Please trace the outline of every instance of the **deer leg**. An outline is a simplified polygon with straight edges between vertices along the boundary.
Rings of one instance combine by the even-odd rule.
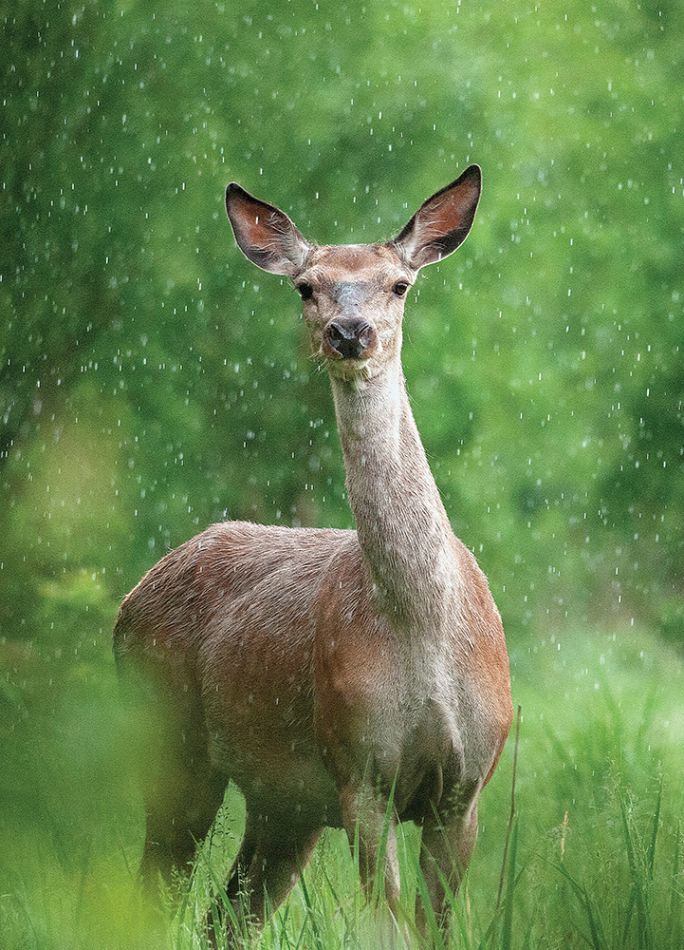
[[[450,905],[449,896],[457,893],[471,857],[476,842],[478,825],[476,797],[464,811],[460,809],[449,815],[433,815],[425,819],[422,836],[420,866],[426,885],[433,913],[440,928],[447,928]],[[427,921],[427,909],[419,898],[416,910],[416,922],[420,932],[425,934]]]
[[[343,821],[352,849],[358,837],[359,869],[364,893],[369,900],[373,897],[375,883],[382,874],[382,884],[387,904],[395,917],[398,907],[400,888],[396,835],[396,820],[393,813],[388,814],[388,801],[366,786],[345,788],[340,795]]]
[[[298,879],[307,862],[322,829],[293,830],[284,834],[262,833],[254,835],[250,826],[232,870],[227,889],[227,894],[232,903],[239,928],[248,919],[259,925],[283,902]],[[239,935],[234,932],[234,923],[219,912],[228,933],[228,945]],[[212,913],[209,918],[210,931],[214,928]]]
[[[171,881],[174,871],[186,872],[194,858],[197,843],[207,834],[222,803],[227,779],[212,768],[205,755],[187,755],[174,756],[155,772],[154,779],[147,782],[145,792],[146,816],[146,837],[140,871],[145,887],[153,894],[157,894],[160,876],[167,884]]]
[[[208,783],[192,781],[187,775],[176,778],[162,791],[148,797],[145,844],[140,870],[140,874],[148,889],[157,890],[159,875],[167,884],[171,880],[174,870],[185,872],[193,861],[197,844],[208,832],[222,802],[226,779],[216,774],[205,778]]]
[[[131,721],[137,723],[134,740],[146,813],[146,836],[139,874],[150,897],[158,898],[160,879],[170,884],[174,871],[186,872],[194,857],[196,844],[207,834],[223,800],[227,778],[213,767],[209,757],[208,740],[200,695],[182,663],[171,663],[172,657],[147,657],[130,651],[119,656],[119,667]]]
[[[245,829],[241,844],[232,864],[226,888],[226,896],[234,911],[234,918],[237,919],[242,915],[242,911],[248,907],[250,891],[248,874],[257,849],[257,836],[248,812],[246,819]],[[207,913],[206,925],[210,946],[214,947],[217,945],[215,941],[216,934],[223,926],[222,922],[226,916],[215,901]],[[226,922],[230,936],[238,936],[232,933],[232,918]]]
[[[281,904],[296,883],[307,862],[320,834],[320,829],[297,832],[283,837],[261,836],[248,875],[252,891],[250,911],[259,924]]]
[[[245,830],[241,844],[232,866],[225,893],[237,912],[239,904],[240,895],[245,893],[245,887],[248,873],[257,849],[257,836],[248,813],[246,820]]]

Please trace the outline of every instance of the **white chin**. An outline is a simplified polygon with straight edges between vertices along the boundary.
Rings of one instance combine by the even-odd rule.
[[[346,359],[342,360],[331,360],[327,362],[327,367],[330,374],[336,378],[350,381],[353,380],[365,380],[371,378],[372,373],[369,359]]]

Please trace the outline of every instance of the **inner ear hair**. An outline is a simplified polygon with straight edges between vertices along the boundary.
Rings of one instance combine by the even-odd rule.
[[[416,269],[439,260],[451,253],[465,240],[471,228],[479,200],[481,188],[481,172],[479,166],[471,165],[454,181],[427,199],[394,241],[395,246],[400,250],[410,266]]]
[[[226,209],[238,245],[243,252],[254,264],[267,271],[291,277],[302,267],[310,247],[289,217],[278,208],[254,197],[234,181],[226,188]]]

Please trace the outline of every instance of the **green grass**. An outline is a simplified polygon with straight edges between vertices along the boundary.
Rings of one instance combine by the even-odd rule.
[[[510,821],[513,740],[509,741],[498,771],[482,797],[480,839],[461,893],[455,898],[451,932],[444,940],[435,929],[429,946],[474,948],[631,948],[663,950],[684,946],[682,741],[684,726],[682,655],[645,633],[628,630],[611,634],[577,631],[512,647],[514,695],[523,710],[517,761],[516,814]],[[139,897],[134,878],[142,841],[142,816],[132,765],[128,760],[129,737],[110,666],[95,661],[76,678],[67,658],[28,702],[5,699],[8,714],[3,716],[0,783],[0,945],[4,948],[206,948],[203,926],[210,893],[224,878],[240,837],[243,809],[239,795],[230,788],[213,834],[200,851],[192,882],[175,911],[155,912]],[[388,924],[362,900],[354,858],[341,831],[325,833],[301,882],[261,934],[245,934],[245,945],[263,948],[372,948],[386,942]],[[400,927],[410,946],[419,946],[413,926],[413,902],[425,892],[417,870],[418,833],[408,824],[399,835],[403,892]]]

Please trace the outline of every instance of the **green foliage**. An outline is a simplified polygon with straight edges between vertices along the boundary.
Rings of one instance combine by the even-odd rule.
[[[644,8],[604,2],[568,12],[563,4],[459,5],[259,3],[238,10],[221,3],[69,3],[19,6],[4,15],[3,239],[0,432],[3,635],[23,637],[42,578],[59,578],[64,562],[99,574],[115,598],[161,553],[213,519],[236,516],[288,523],[349,525],[328,383],[307,356],[295,297],[283,282],[254,270],[233,246],[222,205],[223,186],[232,177],[288,210],[306,233],[321,241],[377,240],[396,233],[420,201],[475,159],[484,167],[485,191],[473,236],[455,258],[426,272],[407,311],[405,362],[418,420],[456,529],[482,558],[510,625],[615,613],[672,627],[670,602],[681,598],[682,420],[682,290],[678,254],[684,217],[676,162],[682,119],[672,97],[683,69],[681,4]],[[87,527],[79,509],[86,480],[92,499]]]

